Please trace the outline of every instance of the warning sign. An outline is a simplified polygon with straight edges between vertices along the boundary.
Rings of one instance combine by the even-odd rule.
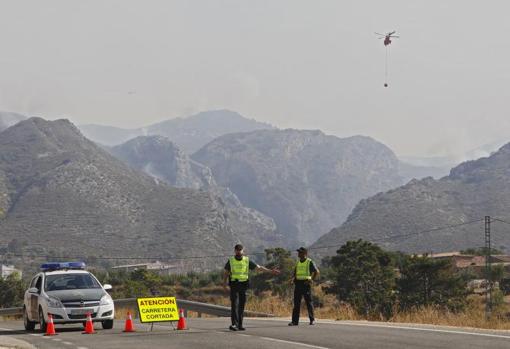
[[[175,297],[154,297],[152,298],[137,298],[138,310],[139,310],[140,320],[142,323],[151,322],[178,321],[179,319],[177,304]]]

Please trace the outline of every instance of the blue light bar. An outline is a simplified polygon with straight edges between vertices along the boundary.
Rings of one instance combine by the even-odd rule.
[[[71,269],[76,270],[84,270],[86,266],[84,262],[48,262],[50,263],[45,263],[40,266],[41,270],[44,271],[67,270]]]

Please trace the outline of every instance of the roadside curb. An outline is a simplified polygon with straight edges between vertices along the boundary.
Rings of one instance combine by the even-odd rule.
[[[27,342],[7,336],[1,336],[0,339],[0,349],[35,349],[37,348]]]
[[[344,325],[366,325],[374,327],[397,328],[404,326],[409,327],[409,329],[441,329],[455,331],[455,330],[468,332],[470,331],[482,334],[486,333],[489,334],[495,334],[510,335],[510,330],[502,329],[494,329],[458,326],[444,325],[440,325],[421,323],[390,322],[378,321],[356,320],[344,320],[322,319],[317,319],[316,323]],[[260,318],[254,318],[244,317],[247,319],[261,321],[272,321],[283,322],[290,321],[290,318],[281,317],[267,318],[264,319]]]

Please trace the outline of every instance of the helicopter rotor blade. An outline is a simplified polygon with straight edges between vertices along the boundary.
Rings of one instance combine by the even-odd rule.
[[[396,33],[396,31],[391,31],[393,32],[389,32],[388,35],[390,35],[391,37],[391,35]]]
[[[376,35],[385,36],[387,35],[379,33],[377,32],[374,32]]]

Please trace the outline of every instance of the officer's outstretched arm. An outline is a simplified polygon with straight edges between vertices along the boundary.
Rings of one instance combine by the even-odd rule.
[[[258,271],[266,272],[269,273],[273,273],[271,274],[276,275],[280,274],[280,272],[279,270],[275,268],[273,269],[269,269],[263,266],[258,265],[256,269]]]

